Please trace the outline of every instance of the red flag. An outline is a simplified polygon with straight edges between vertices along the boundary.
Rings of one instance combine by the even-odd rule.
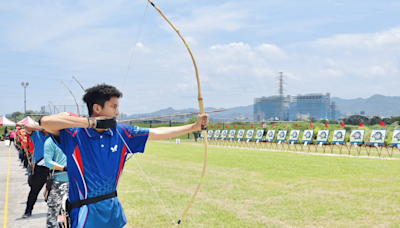
[[[244,129],[244,125],[242,123],[242,129]]]
[[[275,124],[273,122],[273,128],[276,128]]]
[[[359,125],[361,127],[365,127],[365,125],[363,125],[363,124],[360,120]]]
[[[342,120],[341,125],[341,127],[346,127],[346,126]]]
[[[219,124],[218,126],[219,130],[221,127]]]
[[[381,120],[380,122],[380,126],[385,127],[387,127],[385,123]]]
[[[251,128],[254,128],[253,124],[251,124]]]
[[[236,125],[234,123],[234,128],[236,128]]]
[[[325,124],[325,128],[329,128],[327,121]]]
[[[314,127],[310,121],[310,128],[312,128],[313,130]]]
[[[226,125],[226,129],[228,129],[228,125]]]
[[[214,129],[212,124],[211,127],[213,129]]]
[[[296,124],[296,128],[299,129],[299,126],[297,122]]]
[[[285,122],[283,127],[286,128]]]

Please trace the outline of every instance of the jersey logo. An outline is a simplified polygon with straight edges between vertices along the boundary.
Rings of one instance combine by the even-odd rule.
[[[117,151],[118,145],[113,146],[115,147],[111,147],[111,151],[114,152],[116,152]]]

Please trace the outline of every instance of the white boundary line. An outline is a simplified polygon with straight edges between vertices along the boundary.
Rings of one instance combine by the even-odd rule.
[[[335,157],[339,157],[358,158],[366,158],[383,160],[387,160],[400,161],[400,158],[392,158],[388,157],[388,158],[383,157],[367,156],[344,155],[336,154],[322,154],[318,153],[302,152],[291,151],[283,150],[260,149],[252,148],[244,148],[225,146],[223,146],[209,145],[213,147],[228,148],[232,149],[251,150],[265,151],[276,152],[283,152],[299,154],[308,155],[327,156]],[[170,142],[160,141],[156,141],[154,142],[165,143],[174,144],[176,143]],[[183,143],[183,144],[199,146],[202,144]]]

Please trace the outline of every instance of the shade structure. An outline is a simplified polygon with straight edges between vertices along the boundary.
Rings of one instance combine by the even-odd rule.
[[[16,126],[16,123],[8,119],[4,116],[0,118],[0,126]]]
[[[35,121],[30,117],[28,117],[30,116],[26,117],[22,120],[18,122],[17,121],[17,125],[21,125],[32,124],[39,125],[39,123]]]

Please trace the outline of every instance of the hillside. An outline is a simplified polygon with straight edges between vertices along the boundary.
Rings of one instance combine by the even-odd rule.
[[[374,115],[378,115],[386,117],[396,116],[400,116],[400,97],[392,96],[374,95],[369,98],[345,99],[336,97],[332,97],[330,100],[336,102],[339,107],[342,114],[351,113],[360,113],[360,111],[365,111],[367,116]],[[214,108],[210,107],[204,109],[207,111],[211,111],[223,109],[228,109],[228,111],[220,113],[214,113],[210,114],[210,117],[215,118],[228,118],[232,119],[236,118],[240,116],[244,116],[250,119],[254,118],[253,117],[253,105],[247,105],[249,106],[244,106],[229,108]],[[198,109],[190,108],[188,109],[176,110],[170,107],[169,108],[160,110],[155,112],[142,114],[134,114],[127,117],[130,119],[136,118],[149,117],[169,115],[177,113],[187,113],[198,112]]]
[[[365,111],[367,115],[380,115],[386,117],[396,116],[400,116],[400,97],[378,95],[374,95],[369,98],[363,99],[364,98],[350,99],[344,99],[335,97],[331,98],[331,101],[335,101],[339,105],[340,111],[344,114],[348,112],[354,113],[355,112],[360,113],[360,111]]]

